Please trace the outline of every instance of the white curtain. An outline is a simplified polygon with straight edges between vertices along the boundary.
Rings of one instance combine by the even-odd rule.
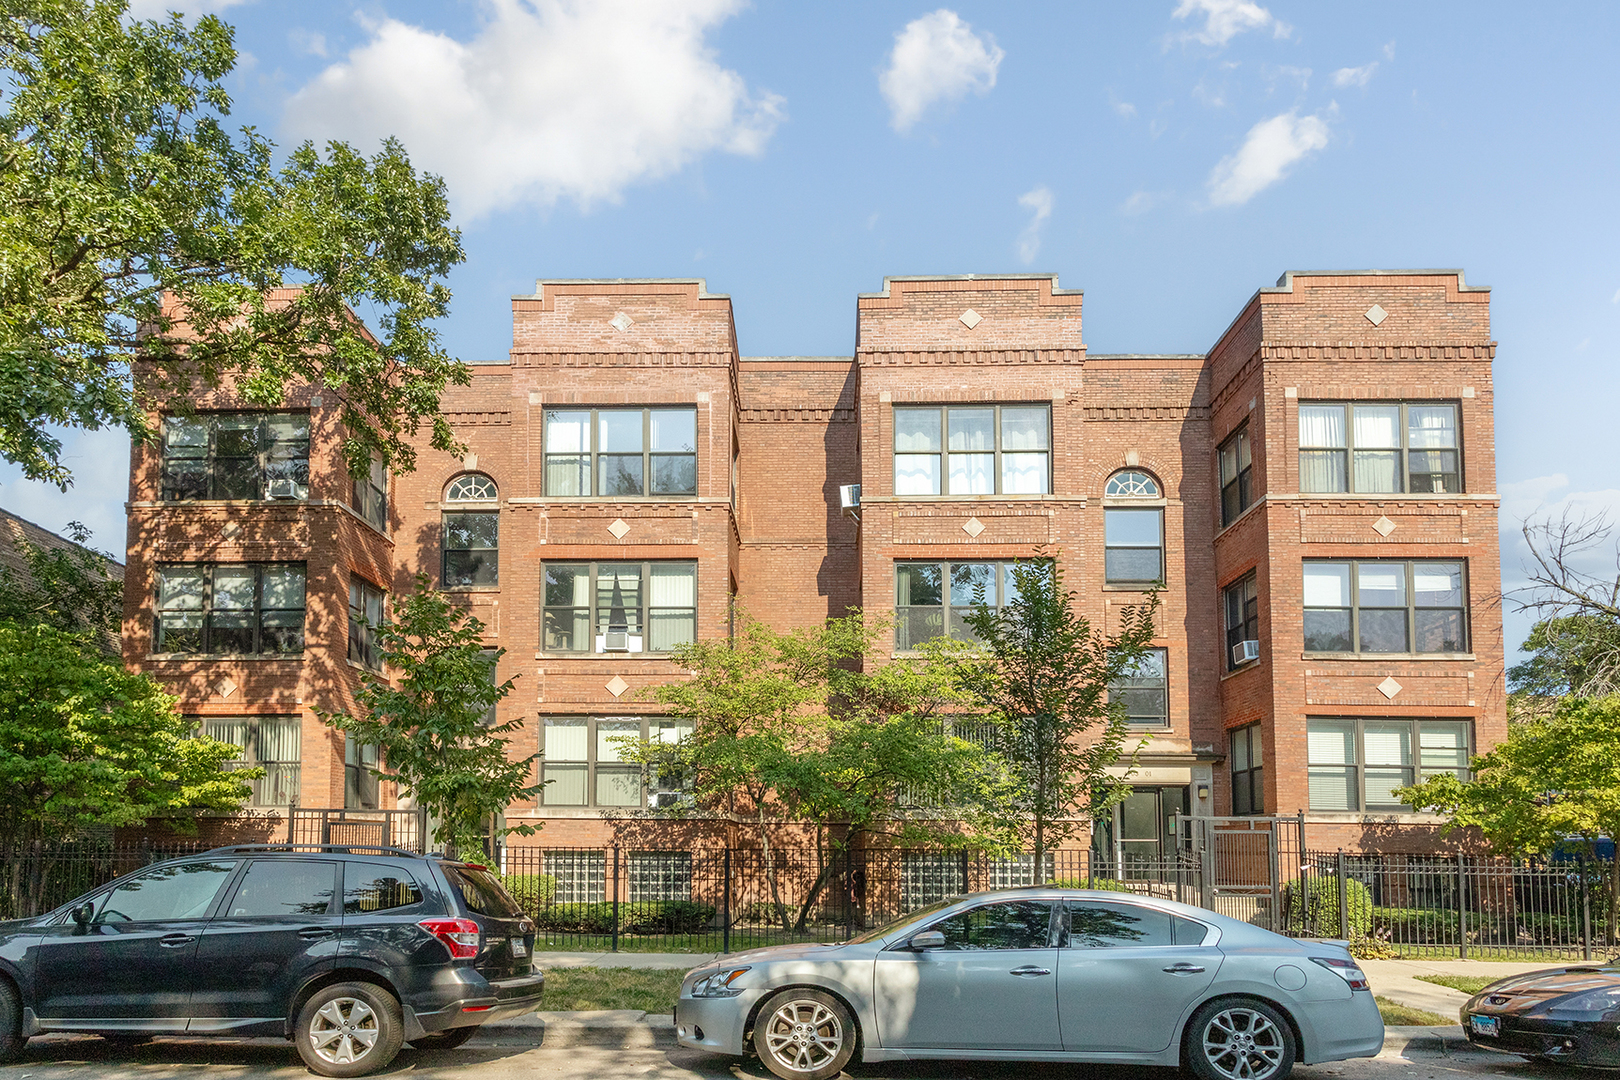
[[[545,452],[549,454],[589,452],[589,438],[588,434],[590,415],[587,411],[547,411],[545,425]]]
[[[1048,494],[1048,455],[1043,452],[1031,452],[1013,453],[1004,452],[1002,456],[1002,493],[1007,494]]]
[[[1408,439],[1411,448],[1438,448],[1447,449],[1456,447],[1456,425],[1455,408],[1449,405],[1419,406],[1408,406]]]
[[[1301,447],[1322,448],[1341,448],[1345,446],[1345,429],[1344,406],[1301,405],[1299,409],[1299,442]]]
[[[1400,406],[1355,406],[1354,411],[1354,440],[1357,449],[1398,449],[1401,445],[1399,432]]]
[[[586,719],[547,719],[545,723],[544,756],[547,761],[586,761],[588,746]]]
[[[691,565],[662,565],[654,564],[651,568],[651,577],[649,602],[651,607],[675,607],[686,608],[695,607],[695,567]]]
[[[257,757],[258,763],[298,763],[301,759],[301,723],[298,717],[265,717],[259,719]]]
[[[1349,569],[1348,564],[1306,564],[1304,571],[1303,603],[1306,608],[1350,608]]]

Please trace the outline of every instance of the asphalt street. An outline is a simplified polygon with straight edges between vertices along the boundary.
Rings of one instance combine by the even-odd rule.
[[[549,1049],[527,1040],[479,1037],[459,1049],[427,1052],[406,1048],[389,1068],[376,1075],[469,1080],[566,1080],[594,1078],[646,1078],[650,1080],[774,1080],[757,1062],[743,1062],[680,1049],[572,1046]],[[135,1049],[120,1049],[94,1036],[49,1036],[30,1041],[21,1061],[0,1068],[0,1080],[167,1080],[171,1078],[235,1080],[310,1077],[290,1044],[274,1040],[208,1040],[162,1039]],[[1413,1048],[1375,1058],[1295,1068],[1298,1080],[1446,1080],[1467,1076],[1567,1080],[1572,1072],[1483,1051]],[[1016,1076],[1058,1080],[1179,1080],[1181,1073],[1163,1069],[1035,1064],[930,1063],[855,1066],[847,1074],[854,1080],[1010,1080]]]

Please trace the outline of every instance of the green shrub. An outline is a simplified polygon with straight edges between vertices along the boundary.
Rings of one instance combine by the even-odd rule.
[[[619,933],[630,935],[667,934],[689,934],[702,932],[714,918],[715,906],[687,901],[650,901],[634,903],[621,903],[619,910]],[[541,907],[534,918],[541,932],[595,935],[611,935],[614,924],[614,911],[612,902],[555,904]]]
[[[1055,880],[1051,884],[1053,888],[1076,889],[1089,889],[1102,891],[1125,892],[1135,892],[1128,884],[1114,879],[1113,878],[1068,878]]]
[[[543,874],[512,874],[504,876],[503,883],[522,909],[531,913],[550,903],[555,895],[556,881],[555,876]]]
[[[601,935],[611,934],[613,930],[613,905],[605,903],[563,903],[540,907],[535,916],[537,929],[544,932]]]
[[[1389,907],[1376,907],[1373,911],[1373,925],[1376,934],[1387,941],[1404,944],[1456,944],[1459,922],[1458,912],[1430,909]]]
[[[1287,883],[1283,888],[1282,905],[1287,927],[1303,927],[1307,936],[1338,937],[1341,931],[1340,920],[1338,881],[1336,877],[1316,877],[1303,882],[1295,881]],[[1373,922],[1373,907],[1370,894],[1365,885],[1353,878],[1345,881],[1348,930],[1352,939],[1370,935]]]

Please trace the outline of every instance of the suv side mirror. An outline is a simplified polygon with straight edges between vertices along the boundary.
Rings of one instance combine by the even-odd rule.
[[[922,951],[932,949],[941,949],[945,947],[946,941],[943,932],[935,930],[927,930],[918,933],[909,939],[908,946],[915,951]]]
[[[72,909],[71,916],[75,924],[82,928],[88,927],[94,914],[94,906],[90,902]]]

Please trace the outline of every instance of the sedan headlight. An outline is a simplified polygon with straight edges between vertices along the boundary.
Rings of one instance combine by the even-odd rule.
[[[742,992],[743,988],[733,986],[734,981],[749,970],[749,966],[719,970],[699,979],[693,984],[691,996],[695,998],[714,998],[735,997]]]

